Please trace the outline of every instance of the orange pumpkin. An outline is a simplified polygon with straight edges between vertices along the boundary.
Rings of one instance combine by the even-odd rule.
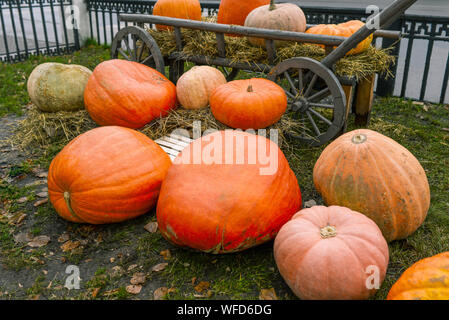
[[[269,4],[271,0],[244,0],[246,1],[238,0],[221,0],[217,17],[217,23],[243,26],[246,18],[251,11],[258,7]]]
[[[349,37],[356,32],[362,27],[364,26],[364,22],[357,20],[352,20],[347,22],[338,24],[339,25],[331,24],[323,24],[317,25],[307,29],[306,33],[333,36]],[[373,35],[371,35],[365,39],[357,45],[357,47],[349,51],[346,55],[351,55],[360,53],[366,51],[369,47],[373,39]],[[324,45],[318,45],[320,46],[324,48]]]
[[[117,125],[132,128],[140,128],[155,119],[168,114],[168,112],[176,106],[176,87],[163,75],[157,71],[145,65],[125,60],[113,59],[99,64],[94,70],[88,81],[84,93],[84,100],[86,108],[93,120],[98,124],[103,126],[110,125]]]
[[[48,190],[50,200],[58,214],[63,218],[72,222],[98,224],[118,222],[133,218],[146,213],[154,207],[159,193],[161,184],[171,164],[169,157],[158,145],[145,135],[134,130],[121,127],[112,126],[96,128],[80,135],[69,143],[52,161],[49,169],[48,180]]]
[[[183,107],[187,109],[198,109],[207,107],[209,104],[209,98],[213,91],[219,86],[227,82],[225,77],[218,69],[207,66],[195,66],[187,72],[182,75],[179,79],[176,86],[178,100]]]
[[[224,85],[219,86],[212,94],[210,100],[211,111],[216,119],[230,127],[244,129],[258,129],[265,128],[277,122],[285,112],[287,107],[287,97],[283,89],[275,83],[266,79],[252,78],[254,79],[238,80],[232,81]]]
[[[270,5],[261,6],[253,10],[247,17],[244,25],[249,27],[298,32],[304,32],[306,29],[306,18],[302,10],[298,5],[289,3],[275,4],[273,0],[271,0]],[[265,40],[261,38],[248,37],[250,43],[256,46],[265,46]],[[276,46],[282,45],[289,42],[275,40]]]
[[[344,206],[364,214],[376,222],[382,231],[385,238],[389,241],[406,238],[414,232],[424,221],[430,204],[430,193],[427,178],[424,170],[417,159],[405,148],[393,140],[381,134],[371,130],[361,129],[346,133],[328,145],[319,158],[314,167],[313,178],[316,189],[322,196],[326,204]]]
[[[297,180],[280,148],[272,141],[263,137],[240,131],[227,130],[213,133],[196,140],[183,150],[174,161],[163,183],[157,206],[157,219],[160,231],[167,240],[177,245],[216,254],[240,251],[265,242],[273,238],[283,224],[287,222],[301,207],[301,195]]]
[[[318,206],[302,210],[294,215],[292,219],[283,226],[276,237],[274,244],[274,257],[281,275],[292,290],[300,299],[315,300],[333,300],[366,299],[373,295],[384,279],[389,259],[388,245],[376,224],[371,220],[359,213],[343,207],[334,206],[328,207]]]
[[[387,297],[387,300],[449,300],[449,252],[445,252],[434,256],[418,261],[405,271],[398,280],[392,287]]]
[[[154,6],[153,11],[153,15],[170,17],[174,18],[195,20],[197,21],[201,21],[202,15],[202,11],[200,3],[198,0],[158,0]],[[157,30],[173,30],[173,27],[169,26],[160,25],[156,25]]]

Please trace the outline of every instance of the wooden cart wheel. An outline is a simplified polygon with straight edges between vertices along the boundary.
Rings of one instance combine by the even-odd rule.
[[[288,101],[288,107],[287,112],[296,120],[301,122],[303,129],[298,132],[285,132],[291,137],[307,143],[313,146],[319,146],[333,139],[340,133],[345,121],[345,114],[346,98],[341,85],[333,72],[322,64],[314,59],[301,57],[283,61],[273,68],[267,78],[277,83],[283,87],[287,95]]]
[[[128,26],[117,32],[112,42],[111,49],[111,57],[115,59],[118,58],[123,58],[130,61],[133,61],[144,64],[157,70],[163,74],[165,74],[165,67],[163,57],[157,44],[153,37],[146,31],[142,28],[135,26]]]

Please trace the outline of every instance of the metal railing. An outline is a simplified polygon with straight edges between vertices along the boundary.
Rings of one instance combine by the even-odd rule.
[[[95,38],[99,44],[110,44],[116,32],[128,24],[118,21],[118,13],[136,13],[151,14],[155,0],[0,0],[0,60],[10,62],[26,59],[31,54],[60,54],[70,52],[79,48],[85,37]],[[389,29],[402,31],[404,37],[392,52],[398,57],[397,63],[393,70],[394,77],[386,80],[379,76],[376,86],[376,93],[383,96],[391,95],[440,103],[449,103],[449,17],[435,17],[412,15],[404,15]],[[308,24],[337,23],[353,19],[365,20],[368,16],[363,9],[311,7],[301,6],[306,15]],[[70,27],[70,15],[74,13],[73,5],[84,1],[88,17],[82,27],[87,30],[79,34],[78,30]],[[219,1],[201,1],[205,16],[217,14]],[[377,46],[389,47],[395,42],[388,39],[378,39]]]

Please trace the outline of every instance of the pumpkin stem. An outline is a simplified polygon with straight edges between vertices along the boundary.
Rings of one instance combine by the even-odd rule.
[[[253,88],[251,84],[250,84],[247,89],[247,92],[253,92]]]
[[[67,191],[65,191],[64,194],[64,199],[68,208],[70,213],[74,216],[76,217],[77,216],[74,212],[71,206],[70,199],[70,193]]]
[[[359,133],[359,134],[354,135],[352,138],[352,142],[355,144],[359,144],[363,143],[367,140],[367,136],[364,134]]]
[[[270,11],[272,11],[276,9],[275,0],[270,0],[269,12]]]
[[[320,234],[323,239],[334,237],[337,235],[337,231],[335,227],[333,226],[327,225],[327,226],[320,229]]]

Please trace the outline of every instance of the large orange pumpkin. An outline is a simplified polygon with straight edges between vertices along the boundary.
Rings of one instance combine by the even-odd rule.
[[[362,21],[356,20],[352,20],[347,22],[338,24],[339,25],[331,24],[323,24],[317,25],[307,29],[306,33],[333,36],[350,37],[362,27],[365,25]],[[373,35],[371,35],[365,39],[358,44],[356,48],[350,50],[347,54],[348,55],[358,54],[367,50],[371,44],[373,39]],[[318,46],[324,47],[324,45],[320,45]]]
[[[93,129],[79,136],[70,142],[52,161],[49,169],[48,180],[48,188],[50,200],[59,215],[65,219],[73,222],[99,224],[118,222],[133,218],[146,213],[154,207],[159,193],[161,184],[171,164],[169,157],[158,145],[145,135],[134,130],[121,127],[112,126]]]
[[[166,239],[177,245],[216,254],[240,251],[270,240],[276,235],[281,226],[289,220],[301,207],[301,195],[297,180],[280,148],[269,139],[240,131],[227,130],[212,133],[194,141],[176,158],[163,183],[157,206],[157,219],[160,231]]]
[[[379,288],[385,276],[389,258],[388,246],[380,230],[373,221],[361,214],[344,207],[334,206],[329,207],[319,206],[302,210],[293,216],[291,220],[283,226],[276,237],[274,245],[274,255],[279,271],[288,285],[299,298],[311,300],[332,300],[367,299]]]
[[[174,18],[194,20],[201,21],[202,15],[202,11],[200,3],[198,0],[158,0],[155,5],[153,9],[153,15],[170,17]],[[159,25],[155,25],[158,30],[171,30],[174,28],[170,26]]]
[[[387,300],[449,300],[449,252],[445,252],[434,256],[418,261],[405,271],[398,280],[392,287],[387,297]]]
[[[142,64],[124,60],[114,59],[100,63],[94,70],[88,81],[84,93],[85,106],[91,117],[98,125],[117,125],[132,128],[140,128],[155,119],[165,115],[176,106],[176,86],[163,75],[156,70]]]
[[[287,97],[283,89],[275,83],[266,79],[252,78],[254,79],[236,80],[220,86],[213,92],[210,98],[211,111],[216,119],[230,127],[242,129],[258,129],[265,128],[277,122],[285,112],[287,107]]]
[[[207,107],[209,104],[209,99],[213,91],[219,86],[227,82],[225,77],[218,69],[208,66],[195,66],[187,72],[182,75],[179,79],[176,86],[178,100],[183,107],[187,109],[198,109]]]
[[[221,0],[217,17],[217,23],[226,24],[238,25],[243,26],[246,18],[251,11],[258,7],[269,4],[271,0]]]
[[[430,193],[427,178],[424,170],[417,159],[405,148],[393,140],[375,131],[361,129],[346,133],[331,143],[322,153],[314,167],[313,177],[316,188],[328,205],[341,205],[364,214],[376,222],[382,231],[385,238],[389,241],[406,238],[416,230],[424,221],[430,204]]]
[[[298,32],[304,32],[306,29],[306,18],[302,10],[298,5],[289,3],[275,4],[273,0],[271,0],[270,5],[261,6],[253,10],[247,17],[244,25],[249,27]],[[250,43],[256,46],[265,46],[265,40],[261,38],[248,37]],[[279,46],[290,42],[275,41],[276,45]]]

